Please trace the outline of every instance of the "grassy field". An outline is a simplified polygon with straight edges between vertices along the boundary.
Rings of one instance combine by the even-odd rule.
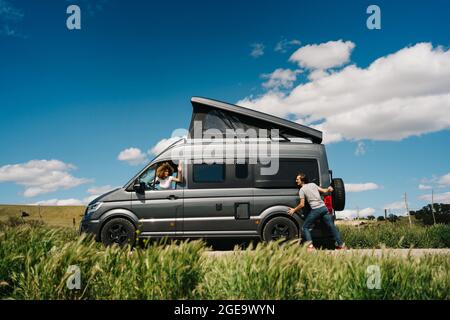
[[[24,218],[27,220],[37,220],[42,221],[51,226],[66,227],[73,227],[73,221],[75,218],[75,226],[78,227],[82,216],[85,210],[85,206],[46,206],[24,205],[0,205],[0,221],[6,221],[12,217],[21,217],[22,212],[25,212],[31,216]]]
[[[388,221],[365,221],[363,225],[355,226],[353,221],[337,221],[337,225],[347,246],[354,248],[380,248],[384,247],[397,248],[450,248],[450,226],[440,225],[425,227],[418,220],[412,219],[414,225],[410,226],[407,218],[400,218],[397,222],[393,223]],[[41,206],[9,205],[0,205],[0,222],[5,222],[12,218],[24,221],[40,221],[49,226],[60,227],[65,227],[77,230],[82,216],[85,210],[85,206]],[[22,219],[20,213],[25,212],[31,215]]]
[[[137,248],[132,251],[115,247],[106,248],[88,238],[78,236],[73,230],[65,228],[51,228],[35,223],[34,225],[22,224],[12,227],[5,224],[0,225],[0,298],[27,299],[450,299],[450,255],[425,256],[418,258],[398,258],[394,256],[374,257],[354,254],[332,255],[319,251],[312,253],[297,245],[263,244],[242,251],[236,248],[236,254],[212,258],[203,253],[208,249],[203,242],[197,241],[163,245],[154,244],[146,248]],[[65,284],[70,274],[66,272],[70,265],[78,265],[81,271],[81,290],[69,290]],[[367,271],[369,266],[380,267],[380,289],[370,289],[367,284],[369,280]]]

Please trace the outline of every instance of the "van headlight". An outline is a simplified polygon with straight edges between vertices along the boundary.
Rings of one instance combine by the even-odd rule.
[[[86,215],[90,215],[95,212],[102,206],[103,202],[96,202],[96,203],[88,205],[87,212],[86,210]]]

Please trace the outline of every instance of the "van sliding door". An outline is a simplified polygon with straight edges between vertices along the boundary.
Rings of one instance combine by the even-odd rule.
[[[183,231],[184,236],[218,237],[229,236],[252,236],[257,235],[257,226],[251,218],[250,214],[253,206],[253,190],[251,187],[251,170],[248,170],[248,165],[230,164],[190,164],[188,167],[188,185],[184,192]]]

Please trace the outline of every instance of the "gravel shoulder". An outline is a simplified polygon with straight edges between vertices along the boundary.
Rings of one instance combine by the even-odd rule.
[[[375,257],[392,256],[406,258],[410,256],[415,257],[422,257],[426,255],[448,255],[450,258],[450,250],[448,247],[443,249],[358,249],[338,250],[340,251],[332,250],[316,250],[316,252],[325,252],[331,254],[338,256],[341,255],[351,255],[355,254],[364,255],[377,256]],[[238,252],[232,251],[208,251],[204,254],[209,257],[217,257],[235,254],[239,254],[243,251]],[[315,252],[311,252],[313,255]]]

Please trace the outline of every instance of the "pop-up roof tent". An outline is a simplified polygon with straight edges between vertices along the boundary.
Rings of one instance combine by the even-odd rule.
[[[194,122],[201,122],[202,126],[202,134],[209,129],[217,129],[224,133],[226,132],[226,129],[238,130],[238,129],[246,131],[249,129],[255,129],[257,133],[259,128],[269,130],[274,129],[278,129],[280,138],[288,140],[291,138],[301,138],[310,140],[314,143],[320,144],[322,141],[322,132],[306,126],[261,112],[239,106],[201,97],[193,97],[191,101],[193,108],[193,112],[189,130],[190,137],[194,137]]]

